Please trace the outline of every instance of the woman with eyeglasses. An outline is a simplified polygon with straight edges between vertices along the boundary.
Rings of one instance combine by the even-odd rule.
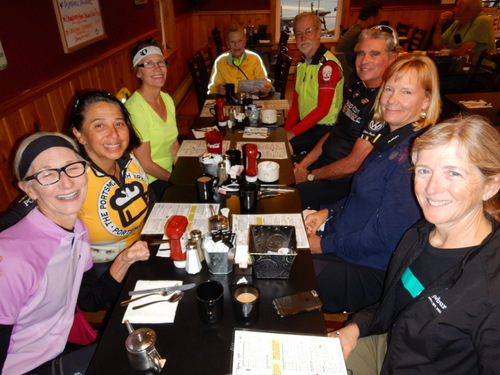
[[[146,243],[139,241],[118,257],[107,272],[98,279],[93,268],[87,228],[78,216],[87,192],[87,162],[79,155],[76,143],[64,134],[40,132],[27,137],[20,145],[15,155],[14,168],[19,188],[38,204],[26,217],[0,233],[0,294],[2,298],[0,305],[0,374],[23,374],[84,373],[95,349],[95,344],[75,349],[66,344],[72,326],[77,303],[84,310],[95,311],[115,299],[121,288],[121,283],[130,265],[136,261],[149,259],[149,251]]]
[[[81,94],[72,108],[68,132],[79,144],[81,153],[89,161],[87,195],[79,214],[89,230],[93,261],[98,275],[102,274],[122,251],[139,240],[141,231],[150,208],[155,200],[150,196],[147,177],[143,169],[131,152],[141,144],[135,131],[127,111],[123,104],[116,97],[104,91],[92,90]]]
[[[131,49],[131,59],[134,72],[141,82],[140,86],[125,103],[135,127],[142,142],[133,152],[148,175],[150,188],[159,201],[164,191],[169,185],[169,181],[173,167],[177,159],[176,155],[179,148],[175,109],[175,105],[170,95],[161,91],[166,82],[167,76],[167,63],[160,48],[154,39],[150,38],[139,42]]]

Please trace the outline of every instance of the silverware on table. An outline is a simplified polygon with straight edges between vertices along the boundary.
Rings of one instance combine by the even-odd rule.
[[[153,293],[158,292],[162,292],[166,291],[169,294],[179,290],[182,291],[188,290],[193,288],[196,285],[193,283],[189,283],[191,284],[178,285],[167,287],[148,289],[143,290],[131,291],[128,293],[130,297],[131,296],[141,294]]]

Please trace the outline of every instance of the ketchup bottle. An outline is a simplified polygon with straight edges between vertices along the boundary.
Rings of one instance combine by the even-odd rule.
[[[170,243],[171,253],[170,257],[173,261],[174,265],[178,268],[185,268],[186,258],[186,253],[182,249],[181,242],[181,238],[185,231],[188,224],[188,220],[185,216],[175,215],[168,220],[165,226],[165,235],[170,239]]]
[[[257,149],[257,145],[253,144],[246,144],[244,148],[245,155],[246,159],[245,172],[245,177],[248,182],[253,182],[257,181],[257,159],[259,158],[260,154]]]

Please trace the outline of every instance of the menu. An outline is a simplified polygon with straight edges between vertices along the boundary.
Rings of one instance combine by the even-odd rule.
[[[164,234],[164,227],[170,217],[174,215],[179,215],[186,216],[188,220],[188,226],[185,232],[188,232],[192,229],[196,229],[201,230],[203,234],[208,231],[208,218],[211,216],[210,205],[212,206],[215,212],[219,212],[220,204],[186,203],[155,203],[155,204],[142,230],[141,234]]]
[[[198,157],[203,154],[207,152],[206,140],[184,140],[181,145],[177,153],[177,157]],[[229,140],[224,140],[222,150],[223,153],[229,149],[231,141]]]
[[[257,145],[258,150],[261,154],[261,159],[287,159],[287,149],[286,151],[287,143],[285,142],[252,142]],[[236,148],[241,150],[243,145],[249,142],[237,142]]]
[[[286,334],[282,333],[235,329],[233,341],[234,346],[232,368],[232,375],[348,375],[343,357],[339,338],[333,337],[316,336],[297,334]]]

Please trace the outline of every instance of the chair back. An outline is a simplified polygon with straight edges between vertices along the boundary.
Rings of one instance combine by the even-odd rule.
[[[412,33],[409,44],[408,49],[409,52],[416,50],[423,50],[425,47],[425,42],[427,41],[426,37],[429,32],[428,30],[423,30],[415,26]]]
[[[197,50],[196,53],[200,62],[203,62],[203,66],[204,64],[209,75],[210,74],[214,61],[212,53],[212,51],[209,45],[208,44],[203,47]]]
[[[411,24],[404,24],[400,22],[398,22],[396,28],[396,30],[399,36],[403,36],[408,37],[408,34],[412,26]]]
[[[215,45],[217,51],[217,55],[220,55],[223,51],[224,53],[224,45],[221,34],[220,30],[216,27],[211,31],[212,39],[212,40]]]
[[[286,89],[290,67],[292,62],[292,57],[289,56],[283,53],[278,54],[274,74],[274,83],[275,91],[280,93],[280,98],[284,100],[286,93]]]
[[[208,85],[209,79],[209,75],[207,72],[206,66],[197,53],[188,61],[188,64],[192,77],[198,104],[199,111],[202,108],[207,96]]]
[[[473,75],[468,88],[468,92],[481,92],[500,91],[500,55],[490,53],[485,48],[481,53],[475,68],[485,73],[482,74]]]
[[[278,54],[282,53],[286,53],[285,54],[288,52],[287,43],[290,35],[288,31],[284,29],[282,29],[280,35],[280,37],[278,47]]]

